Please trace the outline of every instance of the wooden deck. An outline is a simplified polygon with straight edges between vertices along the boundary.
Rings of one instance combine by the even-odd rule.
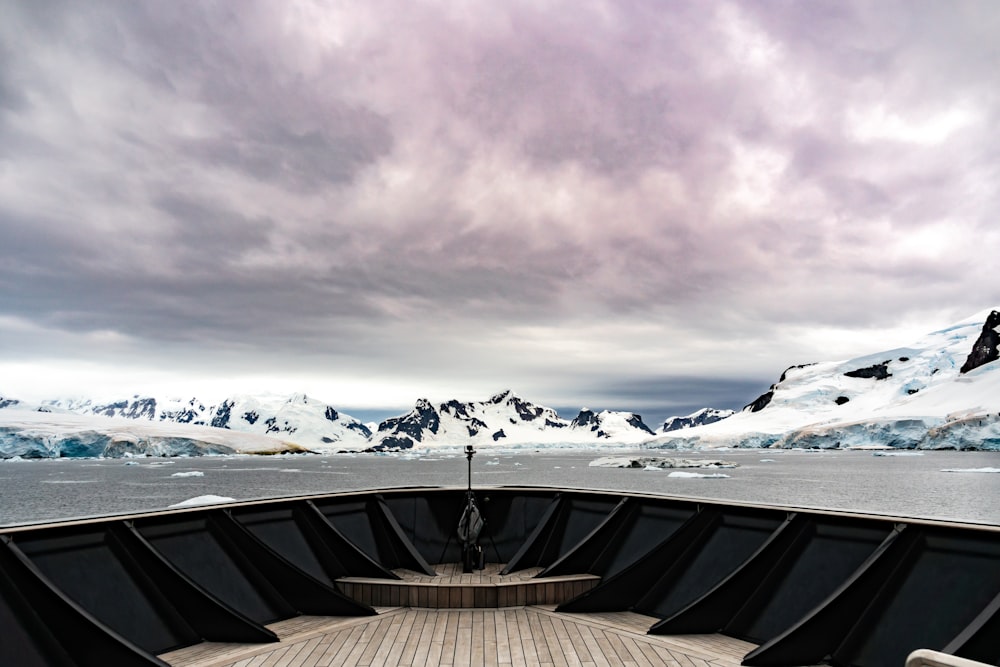
[[[542,600],[551,581],[531,579],[537,568],[501,577],[498,565],[469,575],[452,565],[436,565],[437,578],[406,571],[396,571],[403,579],[395,584],[400,591],[409,586],[423,594],[397,594],[398,603],[376,607],[379,616],[357,617],[331,617],[299,616],[269,625],[281,642],[265,644],[204,643],[163,654],[159,657],[174,667],[233,667],[414,666],[603,666],[736,667],[755,645],[721,635],[657,636],[644,634],[658,619],[629,612],[586,614],[555,613],[555,603]],[[522,597],[502,592],[493,598],[505,604],[475,605],[476,597],[453,596],[449,590],[477,588],[522,591]],[[353,581],[358,587],[387,585],[387,580]],[[588,580],[567,585],[593,585]]]
[[[358,618],[299,617],[268,626],[282,638],[279,644],[239,644],[205,643],[159,656],[174,667],[299,667],[382,665],[526,666],[617,665],[687,667],[735,667],[755,645],[720,635],[674,636],[650,636],[644,631],[658,619],[627,612],[595,614],[566,614],[554,612],[552,605],[500,609],[446,610],[399,608],[381,608],[379,616]]]

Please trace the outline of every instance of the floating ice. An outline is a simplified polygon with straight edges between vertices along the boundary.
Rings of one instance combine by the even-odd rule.
[[[923,456],[923,452],[895,451],[874,451],[871,456],[878,457],[896,457],[919,456]]]
[[[677,478],[711,478],[715,479],[720,478],[728,478],[731,476],[720,473],[699,473],[680,471],[675,471],[668,474],[668,477]]]
[[[188,472],[179,472],[171,474],[171,477],[185,478],[192,477],[203,477],[204,473],[200,471],[190,471]]]
[[[234,498],[213,495],[209,494],[188,499],[169,506],[170,508],[186,507],[204,505],[209,505],[221,503],[235,502]]]
[[[967,468],[961,469],[957,468],[949,469],[943,469],[942,472],[974,473],[1000,473],[1000,468],[986,467],[981,468]]]
[[[593,460],[589,463],[589,467],[631,468],[651,470],[670,468],[734,468],[739,465],[733,462],[714,459],[707,459],[701,460],[658,457],[619,457],[607,456]]]

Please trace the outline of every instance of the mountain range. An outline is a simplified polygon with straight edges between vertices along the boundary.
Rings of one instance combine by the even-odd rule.
[[[749,403],[743,410],[718,422],[666,433],[648,442],[646,446],[672,448],[735,446],[825,448],[870,447],[976,449],[1000,450],[1000,311],[988,310],[924,337],[909,345],[843,361],[797,365],[787,368],[769,390]]]
[[[180,435],[188,434],[193,441],[214,434],[206,453],[221,453],[217,437],[227,431],[262,437],[258,440],[243,440],[237,451],[268,451],[286,445],[291,449],[321,452],[392,451],[472,444],[512,446],[531,444],[560,444],[639,443],[655,435],[638,414],[583,409],[570,421],[559,416],[555,410],[529,402],[506,390],[485,401],[433,403],[421,398],[409,413],[369,426],[325,403],[302,394],[285,397],[234,396],[215,403],[198,400],[140,396],[108,401],[88,399],[50,399],[36,405],[0,396],[0,457],[50,457],[162,453]],[[199,453],[188,441],[183,442],[183,453]]]
[[[369,425],[303,393],[287,397],[233,396],[218,402],[138,395],[117,400],[51,399],[35,405],[0,395],[0,457],[112,456],[294,451],[332,452],[422,450],[445,446],[510,447],[565,444],[597,447],[611,443],[660,448],[765,447],[810,447],[833,448],[877,446],[1000,450],[1000,312],[991,309],[933,333],[908,346],[842,361],[790,366],[770,388],[739,412],[706,408],[686,416],[670,418],[654,433],[636,413],[582,409],[572,420],[561,417],[552,409],[532,403],[507,390],[484,401],[433,403],[423,398],[406,414]]]

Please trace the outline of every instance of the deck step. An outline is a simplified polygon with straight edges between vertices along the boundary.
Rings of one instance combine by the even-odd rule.
[[[538,569],[507,576],[498,575],[500,566],[469,575],[463,574],[452,564],[435,565],[438,577],[430,577],[402,570],[395,571],[403,578],[396,580],[365,578],[341,578],[336,582],[341,591],[356,601],[372,606],[410,607],[440,609],[495,608],[561,604],[590,590],[600,583],[600,576],[585,574],[530,579],[530,574],[537,573]]]

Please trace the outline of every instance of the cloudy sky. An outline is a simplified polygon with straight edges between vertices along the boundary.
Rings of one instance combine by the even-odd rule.
[[[418,398],[480,400],[505,387],[553,408],[628,408],[655,419],[705,406],[738,407],[755,398],[790,364],[854,356],[907,343],[924,333],[1000,303],[1000,5],[994,2],[878,2],[410,1],[69,2],[0,0],[0,392],[15,397],[169,391],[202,396],[244,392],[307,392],[357,415],[404,411]]]

